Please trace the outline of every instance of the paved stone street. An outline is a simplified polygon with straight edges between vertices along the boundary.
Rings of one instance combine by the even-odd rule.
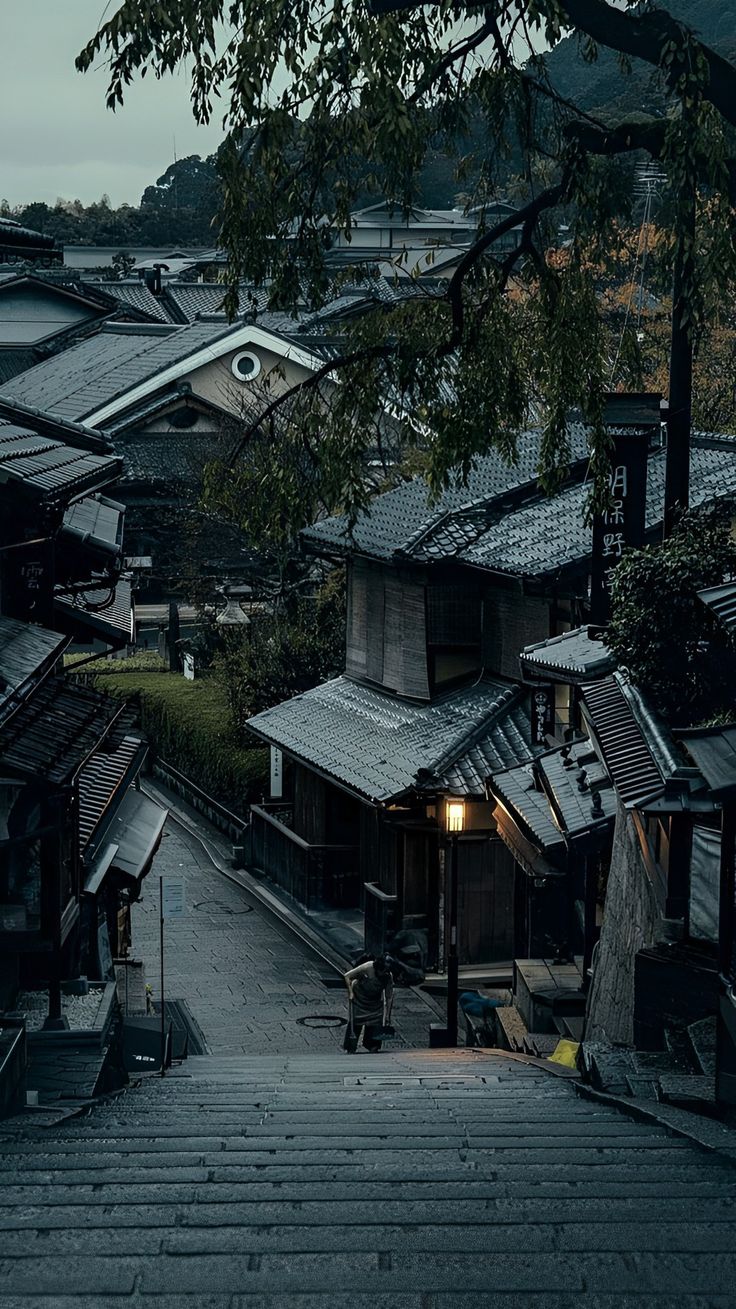
[[[334,975],[328,965],[284,927],[278,926],[248,899],[247,892],[218,872],[198,838],[170,817],[152,872],[144,883],[143,895],[133,911],[133,955],[145,961],[147,979],[159,999],[159,875],[182,875],[186,880],[187,917],[165,925],[166,998],[184,1000],[202,1031],[210,1052],[221,1055],[273,1053],[328,1052],[341,1046],[345,1026],[313,1028],[298,1020],[319,1015],[345,1017],[347,1008],[344,988],[328,989],[320,979]],[[438,1016],[424,999],[412,992],[397,991],[393,1010],[397,1036],[391,1043],[392,1048],[427,1046],[429,1025]]]

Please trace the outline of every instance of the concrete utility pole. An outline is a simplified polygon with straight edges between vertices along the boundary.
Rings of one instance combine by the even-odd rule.
[[[692,323],[688,314],[687,296],[694,284],[695,266],[695,238],[696,194],[694,184],[688,196],[683,217],[681,239],[677,250],[674,270],[669,385],[669,406],[667,420],[667,446],[664,517],[664,539],[671,535],[681,512],[687,509],[689,503],[690,442],[692,417],[693,345]]]

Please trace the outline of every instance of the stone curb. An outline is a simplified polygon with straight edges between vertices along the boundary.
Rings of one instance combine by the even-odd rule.
[[[736,1131],[718,1122],[673,1106],[639,1099],[624,1097],[598,1090],[579,1081],[575,1088],[577,1094],[584,1098],[617,1108],[635,1120],[657,1124],[674,1135],[687,1138],[705,1152],[717,1155],[736,1166]]]

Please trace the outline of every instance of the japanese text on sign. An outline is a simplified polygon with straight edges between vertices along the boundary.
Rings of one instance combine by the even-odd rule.
[[[160,880],[161,884],[161,915],[165,920],[184,917],[186,912],[185,883],[183,878],[162,877]]]

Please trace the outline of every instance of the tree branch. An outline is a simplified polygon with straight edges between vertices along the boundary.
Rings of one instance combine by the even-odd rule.
[[[541,213],[559,203],[567,186],[564,181],[544,191],[529,204],[505,218],[477,240],[463,256],[448,285],[445,297],[449,303],[452,315],[452,329],[447,339],[431,351],[417,352],[417,356],[431,354],[435,357],[443,357],[453,352],[462,341],[464,326],[464,312],[462,298],[462,286],[465,278],[479,258],[501,237],[517,227],[522,226],[523,238],[519,246],[507,256],[501,267],[506,280],[521,254],[527,250],[534,225]],[[272,400],[239,438],[226,461],[231,467],[250,439],[288,400],[316,389],[332,375],[349,367],[392,357],[399,352],[396,343],[384,343],[359,348],[335,360],[328,361],[309,376]]]

